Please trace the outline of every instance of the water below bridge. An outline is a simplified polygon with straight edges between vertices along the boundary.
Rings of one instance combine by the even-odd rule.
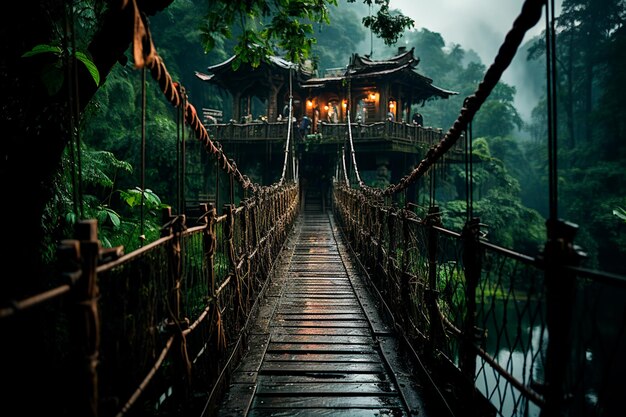
[[[278,262],[277,271],[260,306],[249,336],[249,350],[232,374],[231,383],[217,414],[221,416],[393,416],[430,415],[422,384],[417,380],[411,362],[379,308],[378,301],[368,289],[351,260],[330,212],[326,213],[309,203],[299,219]]]

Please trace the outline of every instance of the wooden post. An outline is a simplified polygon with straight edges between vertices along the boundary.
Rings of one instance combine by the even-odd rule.
[[[403,229],[402,258],[402,266],[400,288],[401,298],[403,307],[401,310],[402,318],[406,318],[405,323],[408,323],[410,319],[410,311],[412,311],[411,302],[412,304],[411,296],[410,279],[411,275],[408,269],[410,264],[409,250],[408,249],[410,245],[410,237],[408,207],[402,210],[401,210]]]
[[[92,219],[79,222],[76,226],[76,241],[64,241],[59,249],[68,257],[73,257],[80,265],[82,271],[79,278],[73,283],[70,308],[71,334],[73,342],[75,364],[76,384],[73,388],[75,393],[75,399],[70,406],[72,410],[71,414],[89,417],[96,417],[98,413],[98,377],[97,370],[100,340],[100,329],[98,305],[97,301],[99,294],[96,269],[100,252],[100,243],[97,237],[97,220]]]
[[[438,206],[430,206],[427,219],[428,233],[428,288],[425,295],[430,321],[429,336],[426,349],[432,361],[436,357],[436,353],[439,348],[444,332],[442,320],[437,301],[439,296],[437,263],[438,249],[438,234],[433,226],[441,226],[441,221],[440,210]]]
[[[472,218],[465,224],[461,234],[461,238],[463,247],[463,265],[466,285],[465,292],[466,313],[464,319],[461,342],[459,348],[459,359],[461,371],[469,381],[474,381],[476,366],[476,351],[473,345],[475,343],[476,301],[476,290],[481,276],[482,264],[482,255],[479,244],[480,222],[478,218]]]
[[[165,226],[162,233],[165,236],[174,235],[169,244],[169,265],[168,276],[170,283],[169,307],[172,315],[168,323],[169,331],[176,336],[175,344],[179,350],[179,354],[174,356],[174,363],[177,370],[176,375],[184,375],[186,384],[180,384],[180,392],[176,394],[183,405],[186,402],[189,396],[191,384],[191,363],[188,356],[186,344],[186,340],[182,332],[187,328],[189,324],[188,320],[182,317],[182,307],[181,284],[183,277],[183,256],[182,233],[186,227],[185,223],[186,219],[185,215],[172,215],[171,206],[163,209],[163,219]]]
[[[207,273],[207,295],[211,297],[215,297],[215,278],[214,257],[216,249],[216,235],[215,230],[216,216],[216,210],[213,204],[201,204],[201,212],[206,214],[201,218],[205,225],[205,228],[203,232],[203,244]]]
[[[574,224],[560,220],[547,220],[548,239],[543,252],[539,257],[545,267],[546,309],[546,316],[547,328],[549,336],[547,346],[545,369],[545,383],[544,390],[545,406],[541,413],[541,417],[555,417],[567,415],[565,411],[565,402],[568,395],[566,384],[568,366],[571,361],[571,347],[570,343],[576,275],[567,271],[563,267],[569,265],[576,266],[585,255],[573,243],[578,226]]]

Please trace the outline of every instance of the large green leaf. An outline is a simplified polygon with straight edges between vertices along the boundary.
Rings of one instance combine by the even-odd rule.
[[[100,85],[100,75],[98,70],[96,66],[92,60],[87,57],[84,53],[80,52],[76,52],[76,57],[79,61],[83,63],[91,75],[97,85]]]
[[[30,51],[23,54],[22,57],[30,57],[44,53],[52,53],[56,55],[61,55],[62,51],[60,47],[51,45],[42,44],[34,46]]]

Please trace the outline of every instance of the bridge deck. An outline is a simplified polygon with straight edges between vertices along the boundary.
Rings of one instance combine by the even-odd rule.
[[[368,292],[352,264],[330,215],[305,211],[299,221],[277,268],[281,272],[274,277],[261,305],[249,338],[250,348],[238,368],[234,371],[231,385],[218,414],[222,416],[385,416],[428,415],[424,408],[419,384],[413,378],[392,331],[379,314],[376,301]]]

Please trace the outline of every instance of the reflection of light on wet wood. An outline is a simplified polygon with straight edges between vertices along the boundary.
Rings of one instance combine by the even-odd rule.
[[[334,235],[330,217],[311,200],[297,228],[297,233],[290,245],[289,261],[285,263],[279,277],[272,280],[271,294],[260,308],[257,322],[252,330],[250,352],[234,372],[232,385],[220,410],[220,415],[275,416],[302,416],[309,415],[332,416],[368,416],[379,415],[408,416],[415,412],[425,416],[420,393],[415,389],[417,385],[404,379],[409,373],[397,356],[397,343],[390,328],[378,314],[375,303],[361,283],[346,255],[346,250],[338,236]]]

